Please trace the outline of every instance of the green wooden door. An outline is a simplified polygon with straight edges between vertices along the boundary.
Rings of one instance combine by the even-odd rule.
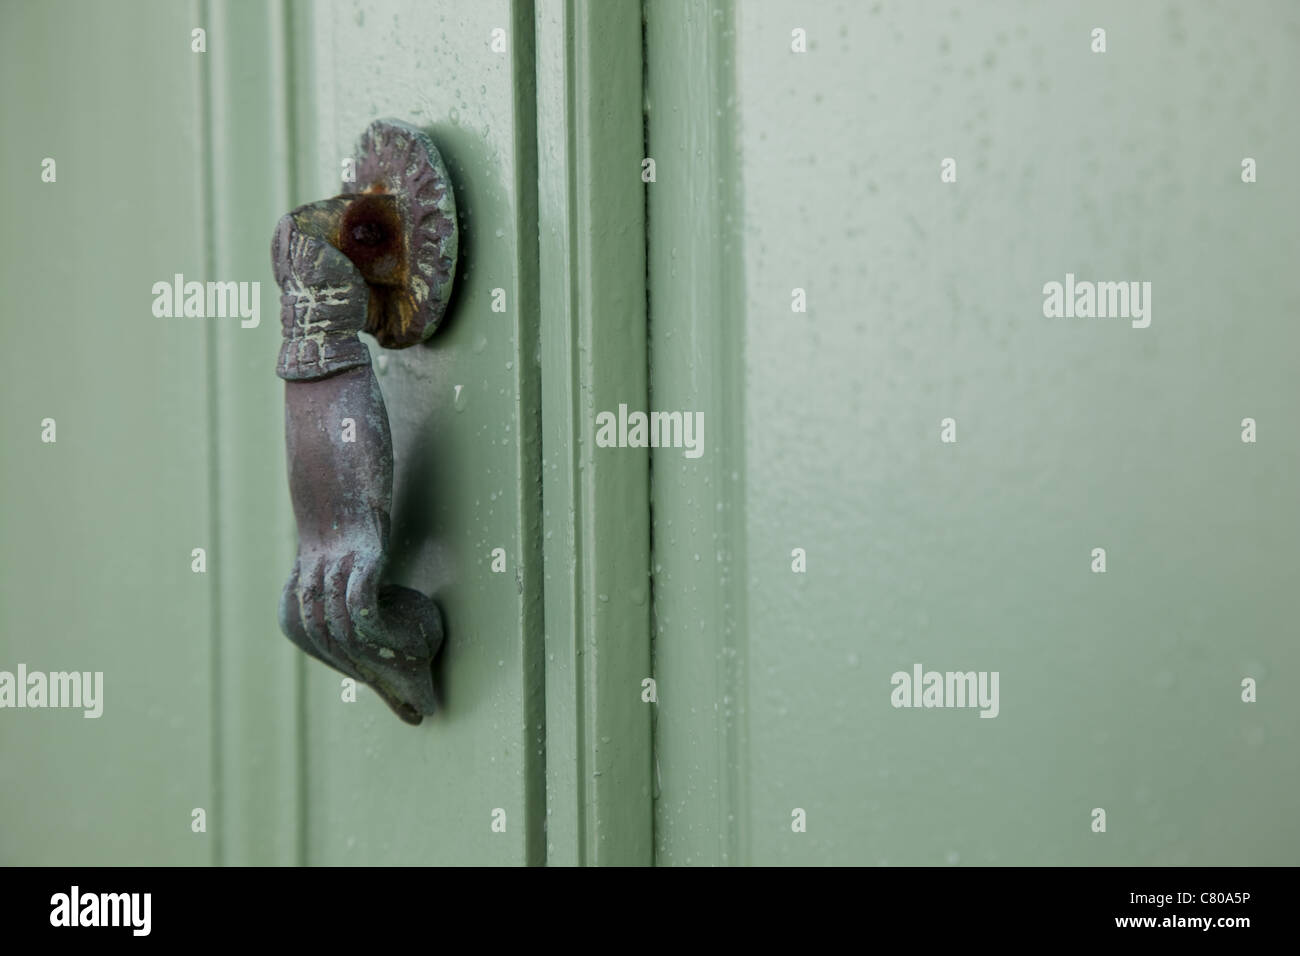
[[[217,781],[218,700],[213,679],[218,621],[213,481],[218,471],[210,436],[212,384],[207,374],[217,331],[196,320],[156,320],[151,311],[151,284],[179,273],[199,277],[206,267],[202,93],[188,38],[195,18],[182,4],[144,4],[129,18],[105,5],[16,3],[3,6],[0,42],[3,77],[1,167],[10,186],[0,241],[4,331],[0,434],[0,548],[0,672],[102,673],[102,716],[85,717],[86,708],[0,709],[0,861],[7,863],[202,863],[214,858],[212,839],[190,834],[192,809],[212,810]],[[208,574],[191,572],[193,548],[207,549]],[[284,496],[272,477],[264,500]]]
[[[699,461],[663,449],[653,454],[657,720],[656,858],[659,863],[1006,864],[1295,864],[1300,852],[1294,821],[1300,700],[1290,689],[1299,664],[1291,599],[1300,516],[1293,481],[1300,452],[1295,218],[1297,12],[1294,5],[745,2],[647,5],[648,152],[659,161],[648,204],[652,392],[655,407],[703,410],[714,437]],[[1046,318],[1043,285],[1078,280],[1151,282],[1150,318]],[[894,673],[999,672],[999,710],[893,707]]]
[[[3,167],[18,203],[4,226],[4,473],[3,669],[103,671],[106,700],[98,720],[67,711],[3,711],[0,859],[7,863],[650,863],[650,708],[640,701],[640,681],[649,674],[647,456],[594,462],[589,453],[587,403],[645,396],[645,346],[640,4],[424,3],[236,3],[6,4]],[[340,193],[344,161],[370,120],[387,115],[429,128],[451,172],[460,218],[461,256],[450,320],[430,345],[375,357],[392,427],[396,460],[391,577],[438,600],[448,630],[436,677],[443,710],[412,730],[363,687],[353,702],[339,674],[303,657],[276,629],[276,606],[295,551],[284,464],[283,385],[273,372],[281,334],[268,248],[276,220],[294,205]],[[154,316],[150,288],[180,272],[187,280],[260,282],[260,322]],[[42,183],[43,158],[56,159],[56,180]],[[46,418],[58,423],[55,442],[41,441]]]
[[[0,673],[103,674],[99,717],[81,708],[0,708],[0,862],[225,864],[1294,863],[1297,704],[1286,595],[1300,513],[1285,481],[1297,468],[1294,295],[1289,279],[1300,201],[1285,166],[1298,147],[1286,95],[1296,85],[1295,14],[1285,2],[1228,10],[1104,3],[1077,12],[1012,1],[986,4],[566,0],[80,3],[18,0],[0,10],[1,168],[11,189],[0,245],[6,347],[0,357]],[[291,645],[276,629],[276,605],[295,552],[285,470],[278,295],[268,268],[273,225],[293,206],[335,194],[360,131],[385,115],[428,128],[448,163],[460,214],[461,262],[448,323],[427,346],[373,354],[396,445],[392,580],[435,596],[448,625],[436,679],[443,711],[414,729]],[[1079,280],[1151,282],[1149,320],[1046,317],[1045,284]],[[152,288],[175,277],[259,284],[258,320],[155,315]],[[894,676],[926,671],[999,674],[997,717],[966,707],[898,707]],[[600,424],[622,408],[702,419],[698,448],[612,447]]]

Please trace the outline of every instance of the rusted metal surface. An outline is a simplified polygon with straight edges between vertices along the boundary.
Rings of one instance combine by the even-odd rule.
[[[356,166],[356,180],[346,192],[363,195],[385,194],[395,199],[395,218],[402,226],[392,240],[402,242],[402,253],[380,282],[366,275],[373,284],[366,330],[386,348],[404,348],[428,339],[441,323],[451,293],[458,249],[458,234],[454,197],[445,168],[435,146],[423,131],[398,121],[383,120],[372,123],[362,136]],[[367,264],[380,265],[386,261],[357,237],[355,228],[346,230],[342,249],[366,272]],[[366,219],[369,228],[390,229],[393,218],[382,222],[379,214],[368,214],[364,206],[357,206],[357,220]]]
[[[305,652],[374,689],[403,720],[416,725],[436,708],[431,665],[444,637],[440,612],[428,597],[412,589],[384,584],[393,484],[393,455],[386,408],[360,333],[364,328],[389,347],[405,347],[427,338],[441,321],[450,293],[456,254],[455,212],[443,167],[427,137],[402,124],[383,121],[372,124],[363,141],[356,192],[299,207],[280,220],[272,244],[273,273],[280,288],[283,341],[276,373],[286,381],[286,435],[290,488],[299,536],[297,556],[278,608],[281,630]]]

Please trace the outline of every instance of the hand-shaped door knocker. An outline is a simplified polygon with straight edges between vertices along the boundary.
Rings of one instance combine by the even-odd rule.
[[[373,122],[362,137],[353,182],[341,196],[298,207],[279,221],[272,244],[273,273],[280,288],[283,341],[276,373],[285,380],[285,423],[290,487],[299,538],[297,555],[279,605],[280,628],[301,650],[374,689],[405,722],[417,724],[435,709],[431,664],[444,638],[440,613],[433,601],[415,590],[380,583],[386,564],[393,482],[393,450],[385,405],[359,332],[370,332],[384,348],[405,348],[427,339],[442,321],[453,284],[459,240],[452,188],[439,153],[426,134],[406,124],[387,120]]]

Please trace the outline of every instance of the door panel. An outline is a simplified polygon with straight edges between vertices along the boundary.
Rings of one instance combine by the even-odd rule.
[[[1107,2],[1080,12],[1005,1],[969,11],[938,3],[649,2],[628,2],[134,2],[123,5],[10,2],[2,13],[4,104],[0,168],[14,186],[0,239],[4,310],[0,669],[104,672],[104,716],[32,708],[0,712],[0,861],[8,863],[909,863],[1291,863],[1298,851],[1289,822],[1300,704],[1286,689],[1300,657],[1287,635],[1290,556],[1300,512],[1285,480],[1300,463],[1294,374],[1298,194],[1284,171],[1300,137],[1288,115],[1299,23],[1290,5],[1150,7]],[[448,626],[436,678],[443,710],[413,729],[363,687],[349,703],[340,675],[302,656],[278,631],[275,607],[294,555],[268,242],[277,219],[295,205],[336,194],[359,132],[384,115],[430,128],[456,187],[462,254],[448,323],[428,344],[395,353],[372,345],[396,457],[391,579],[435,596]],[[1042,287],[1065,278],[1151,281],[1152,321],[1044,318]],[[601,446],[595,416],[620,406],[704,414],[704,454]],[[260,322],[154,316],[149,289],[179,273],[194,280],[260,282]],[[891,679],[912,668],[999,673],[999,713],[894,706]],[[1240,181],[1244,156],[1258,160],[1259,182]],[[1240,700],[1245,677],[1259,681],[1258,703]],[[1111,49],[1088,48],[1099,24]]]
[[[538,474],[535,158],[531,5],[502,2],[432,6],[412,3],[337,3],[295,6],[291,40],[296,57],[311,60],[312,85],[296,87],[297,140],[310,163],[303,175],[299,200],[337,193],[342,159],[353,154],[355,140],[372,119],[390,115],[430,129],[453,181],[460,224],[460,264],[448,322],[427,344],[383,355],[378,377],[389,413],[395,450],[392,581],[433,594],[443,612],[447,636],[436,673],[444,710],[417,728],[405,727],[367,689],[355,705],[340,702],[340,675],[310,662],[304,692],[307,863],[538,863],[544,858],[543,725]],[[492,551],[505,551],[505,573],[492,572]],[[493,30],[501,30],[505,53],[492,50]],[[496,289],[504,294],[504,312],[492,310]],[[493,830],[494,813],[506,831]]]
[[[4,12],[5,90],[31,89],[30,97],[5,96],[4,171],[20,188],[4,229],[5,357],[4,483],[3,669],[104,670],[107,701],[98,721],[67,711],[5,711],[0,722],[4,777],[0,858],[9,863],[533,863],[545,860],[539,376],[533,9],[530,3],[211,4],[7,5]],[[368,122],[386,115],[431,128],[454,182],[461,229],[460,268],[448,323],[428,345],[382,355],[377,367],[396,446],[391,579],[434,595],[448,630],[436,676],[443,710],[416,729],[400,723],[366,687],[346,702],[340,675],[304,657],[277,631],[277,602],[295,551],[284,466],[283,385],[274,373],[281,332],[268,252],[275,221],[296,204],[340,193],[342,166]],[[150,286],[179,272],[192,280],[260,282],[260,323],[152,315]],[[58,183],[40,183],[42,157],[58,159]],[[57,443],[40,442],[43,418],[57,419]],[[191,808],[206,810],[206,833],[191,832]],[[194,547],[206,549],[206,570],[190,571]],[[190,49],[194,28],[206,30],[204,51]]]
[[[706,409],[720,442],[695,464],[668,450],[654,453],[656,672],[662,690],[655,745],[663,787],[655,812],[658,862],[973,864],[1227,864],[1296,862],[1293,802],[1300,701],[1289,691],[1300,657],[1290,633],[1298,451],[1294,264],[1300,199],[1286,165],[1300,145],[1289,98],[1299,79],[1293,6],[1091,4],[1086,12],[1035,3],[746,3],[648,6],[649,149],[681,166],[650,192],[651,358],[656,407]],[[1000,713],[892,707],[893,673],[925,670],[1000,672]],[[1079,279],[1151,281],[1152,320],[1044,318],[1044,283]],[[1247,155],[1269,173],[1246,185],[1239,174]],[[1258,703],[1241,701],[1244,677],[1259,680]],[[1090,50],[1093,27],[1107,28],[1109,51]],[[1244,417],[1258,421],[1258,443],[1241,442]],[[957,159],[957,182],[940,182],[943,158]],[[1092,573],[1093,548],[1107,549],[1106,573]],[[1107,810],[1107,832],[1093,833],[1093,808]],[[958,441],[941,442],[941,420],[952,417]],[[807,53],[791,51],[793,29],[806,30]],[[792,312],[793,289],[806,290],[807,312]],[[793,548],[806,550],[806,574],[793,571]],[[791,829],[795,810],[806,812],[806,833]]]
[[[102,673],[102,714],[87,720],[83,708],[0,710],[0,863],[201,864],[218,858],[214,834],[191,831],[192,810],[214,811],[213,570],[220,559],[213,542],[212,481],[216,467],[206,428],[211,410],[205,367],[213,343],[204,320],[154,316],[152,284],[205,274],[202,98],[197,57],[189,50],[193,11],[162,1],[138,5],[139,17],[125,18],[112,6],[54,2],[6,4],[0,17],[1,167],[9,190],[0,229],[0,283],[5,347],[0,352],[0,498],[0,547],[0,671]],[[208,573],[191,571],[195,547],[207,551]],[[53,181],[42,181],[43,160],[54,159]],[[53,419],[53,443],[43,442],[44,420]]]

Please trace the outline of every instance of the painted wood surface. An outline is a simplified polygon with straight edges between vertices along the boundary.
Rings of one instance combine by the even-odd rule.
[[[4,129],[0,166],[12,188],[0,238],[6,348],[1,352],[0,669],[104,672],[104,716],[38,709],[0,713],[0,863],[352,864],[1293,863],[1298,651],[1288,636],[1291,553],[1300,519],[1287,479],[1300,463],[1293,373],[1297,194],[1284,169],[1300,145],[1288,112],[1297,28],[1290,4],[1167,9],[1111,2],[1064,13],[1013,1],[957,12],[949,4],[749,2],[243,2],[8,3],[0,36]],[[294,552],[284,464],[278,309],[267,249],[276,219],[294,205],[334,194],[357,135],[380,115],[430,127],[456,185],[463,255],[449,323],[427,346],[383,354],[379,374],[396,442],[393,580],[435,595],[447,620],[439,717],[407,728],[365,689],[346,703],[339,675],[300,656],[276,628],[275,607]],[[1153,281],[1152,325],[1043,318],[1041,286],[1065,276]],[[919,662],[927,669],[1000,671],[1000,715],[891,707],[890,676]],[[597,448],[594,416],[619,407],[703,413],[706,452]],[[151,287],[174,277],[260,283],[260,323],[153,315]],[[1259,679],[1258,703],[1240,702],[1241,678]],[[1240,182],[1244,156],[1259,161],[1259,182]],[[1107,808],[1108,833],[1090,832],[1092,808]],[[1105,55],[1088,49],[1096,25],[1109,31]],[[1240,442],[1242,418],[1260,423],[1257,443]],[[1109,552],[1105,575],[1088,568],[1096,546]],[[43,158],[57,159],[57,182],[41,182]],[[956,158],[957,182],[940,181],[943,158]]]
[[[641,11],[637,3],[569,2],[537,5],[538,198],[541,272],[543,463],[545,557],[548,862],[554,865],[643,865],[652,862],[651,703],[643,699],[643,681],[651,677],[648,457],[645,449],[597,447],[595,422],[602,411],[648,407],[647,382],[642,100]]]
[[[152,287],[158,280],[205,279],[204,129],[199,63],[189,47],[194,12],[183,4],[145,3],[129,19],[113,6],[58,3],[6,4],[0,36],[0,74],[4,87],[0,165],[9,187],[0,229],[0,284],[6,345],[0,352],[0,543],[5,557],[0,582],[0,670],[103,672],[102,715],[88,720],[80,709],[4,710],[0,715],[0,862],[8,864],[203,864],[220,858],[214,828],[220,707],[213,678],[216,628],[215,570],[223,560],[214,537],[213,482],[219,470],[209,425],[214,408],[207,371],[216,332],[203,319],[154,317]],[[195,807],[208,812],[208,833],[190,830]],[[207,573],[191,571],[194,548],[206,549]],[[54,443],[42,442],[43,420],[54,419]],[[54,182],[41,181],[45,158],[54,159]]]
[[[436,674],[445,709],[418,728],[400,727],[373,694],[354,705],[340,704],[339,675],[311,663],[304,689],[305,854],[307,863],[541,863],[544,859],[544,736],[540,546],[536,182],[531,5],[522,3],[445,4],[375,3],[294,6],[291,42],[313,83],[295,88],[294,126],[302,156],[311,158],[299,181],[302,198],[330,195],[358,135],[374,117],[393,116],[429,129],[449,168],[461,221],[460,271],[447,324],[428,344],[383,355],[379,378],[392,425],[396,466],[392,542],[394,582],[432,593],[442,608],[448,635]],[[492,572],[492,552],[503,549],[506,572]]]
[[[653,454],[658,773],[656,859],[661,863],[848,864],[1294,864],[1299,699],[1289,691],[1300,657],[1291,635],[1298,441],[1294,267],[1300,202],[1288,164],[1296,152],[1297,21],[1294,5],[996,4],[744,2],[647,5],[648,144],[660,172],[649,194],[651,391],[657,406],[705,409],[718,444],[693,464],[672,451]],[[1044,318],[1042,285],[1066,276],[1153,282],[1152,321]],[[893,708],[891,676],[918,663],[937,671],[1000,671],[1000,713]],[[1242,157],[1258,160],[1258,182],[1242,183]],[[1107,573],[1092,573],[1092,548],[1108,549]],[[1241,701],[1244,677],[1259,679],[1258,702]],[[1107,28],[1108,52],[1092,53],[1092,29]],[[1241,442],[1244,417],[1259,422],[1258,442]],[[940,181],[944,157],[957,159],[957,182]],[[941,420],[955,419],[957,443],[941,442]],[[1108,811],[1107,832],[1093,833],[1093,808]],[[793,548],[806,550],[806,573],[793,572]],[[807,312],[793,311],[795,288],[807,293]]]

